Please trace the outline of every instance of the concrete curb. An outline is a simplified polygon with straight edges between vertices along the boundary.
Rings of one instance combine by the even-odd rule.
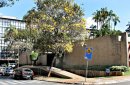
[[[36,80],[42,81],[53,82],[57,83],[70,84],[80,84],[81,81],[77,81],[76,79],[53,79],[49,78],[51,79],[46,78],[40,79],[42,78],[33,78]]]
[[[53,82],[58,83],[68,84],[81,85],[99,85],[112,84],[124,82],[130,81],[130,77],[126,77],[126,79],[123,75],[123,78],[121,77],[122,78],[118,77],[120,78],[116,77],[118,79],[111,78],[105,79],[107,78],[94,78],[87,80],[85,80],[89,82],[84,82],[84,80],[76,79],[58,79],[44,78],[38,78],[38,77],[34,79],[41,81]]]
[[[100,81],[89,83],[85,82],[85,83],[82,82],[79,84],[84,85],[101,85],[110,84],[114,84],[123,82],[127,82],[130,81],[130,79],[122,79],[120,80],[110,80],[104,81]]]

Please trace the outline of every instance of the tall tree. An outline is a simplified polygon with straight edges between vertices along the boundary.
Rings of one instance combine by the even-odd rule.
[[[107,19],[109,26],[110,29],[111,27],[111,20],[114,18],[112,17],[116,15],[113,13],[113,10],[110,10],[108,13],[108,21]]]
[[[114,24],[114,28],[115,30],[115,26],[116,26],[118,22],[120,22],[118,15],[117,17],[116,15],[113,19]]]
[[[82,18],[83,14],[82,10],[81,9],[77,4],[71,2],[73,1],[69,0],[37,0],[36,5],[37,3],[37,7],[32,9],[33,10],[28,11],[28,12],[24,17],[24,19],[28,24],[29,27],[31,25],[35,30],[35,28],[39,30],[40,31],[42,36],[45,36],[44,38],[48,38],[46,37],[47,35],[49,38],[53,38],[54,39],[50,39],[51,45],[54,45],[48,47],[52,47],[57,44],[55,43],[64,42],[68,42],[76,40],[75,36],[76,37],[80,37],[80,33],[84,31],[85,29],[85,20]],[[44,46],[48,46],[46,45],[41,45]],[[38,44],[40,43],[38,42],[37,42]],[[38,47],[41,48],[41,46]],[[51,43],[54,42],[53,44]],[[45,48],[47,47],[42,47]],[[32,25],[33,23],[33,27]],[[51,37],[49,37],[50,35]],[[45,44],[44,42],[43,44]],[[42,50],[43,52],[43,49]]]
[[[101,24],[102,26],[106,23],[108,15],[108,11],[107,8],[101,8],[100,12]]]
[[[0,9],[2,7],[9,6],[13,5],[15,2],[16,1],[20,1],[18,0],[0,0]]]
[[[31,49],[33,46],[33,42],[30,40],[33,39],[35,40],[37,36],[37,31],[36,30],[32,30],[32,32],[33,33],[29,34],[30,30],[28,29],[18,29],[13,26],[10,27],[5,30],[4,37],[5,42],[9,42],[8,46],[8,50],[16,50],[14,49],[19,50],[20,49],[22,51],[24,49],[32,50]],[[29,36],[30,38],[31,39],[28,38]]]
[[[80,7],[75,3],[73,3],[73,0],[37,0],[36,3],[37,7],[36,7],[31,10],[24,16],[24,20],[28,23],[28,27],[32,27],[29,29],[37,29],[38,31],[38,36],[34,43],[34,47],[35,47],[42,52],[45,52],[50,51],[54,53],[55,53],[55,55],[54,59],[60,55],[60,53],[64,53],[62,51],[66,52],[70,52],[72,51],[73,43],[74,42],[80,39],[81,35],[81,33],[85,31],[85,19],[83,19],[83,12]]]
[[[18,32],[18,31],[14,26],[10,26],[10,27],[5,29],[5,35],[4,33],[5,41],[7,40],[8,42],[11,38],[11,40],[15,40],[17,36]]]
[[[108,35],[119,35],[123,32],[119,31],[121,30],[109,29],[109,25],[108,24],[104,24],[103,28],[99,29],[100,30],[95,30],[94,32],[94,36],[98,37]]]
[[[99,24],[101,28],[105,28],[102,26],[109,25],[109,29],[112,27],[111,22],[115,23],[113,24],[115,29],[115,25],[116,26],[118,22],[120,22],[119,18],[112,10],[108,11],[110,10],[107,10],[107,8],[101,8],[101,9],[93,13],[93,18],[95,22],[99,23]],[[97,27],[99,27],[98,25],[97,23]]]
[[[98,26],[99,28],[100,16],[100,11],[99,10],[95,10],[97,11],[93,13],[94,18],[93,16],[94,21],[97,23],[97,29],[99,29]]]

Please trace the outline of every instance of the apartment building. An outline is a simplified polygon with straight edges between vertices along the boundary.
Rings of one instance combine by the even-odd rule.
[[[14,58],[11,58],[11,56],[14,52],[15,51],[11,51],[7,50],[8,44],[11,42],[4,42],[4,38],[3,37],[6,29],[12,27],[14,27],[18,29],[24,29],[25,27],[25,22],[22,20],[16,19],[15,17],[1,16],[0,17],[0,64],[3,63],[8,62],[12,62],[13,60],[13,62],[18,59]]]

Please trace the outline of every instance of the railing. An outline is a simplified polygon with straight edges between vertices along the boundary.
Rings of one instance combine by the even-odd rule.
[[[18,58],[13,58],[10,57],[6,58],[0,58],[0,60],[18,60]]]

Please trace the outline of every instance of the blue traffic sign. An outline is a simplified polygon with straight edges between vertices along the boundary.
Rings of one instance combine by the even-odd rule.
[[[93,48],[85,48],[85,59],[91,60],[92,58],[92,54]]]

